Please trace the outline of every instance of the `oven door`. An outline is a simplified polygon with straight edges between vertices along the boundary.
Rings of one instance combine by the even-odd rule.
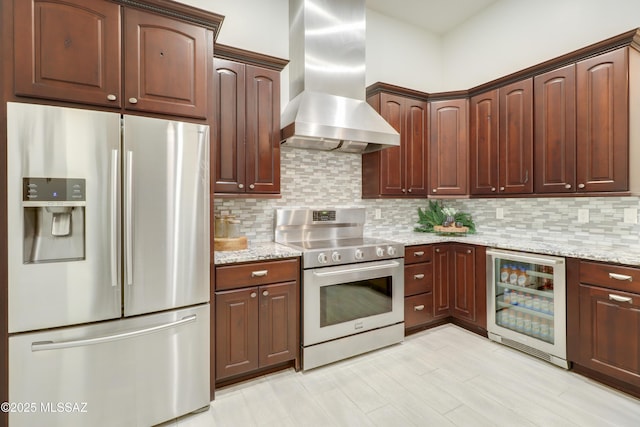
[[[303,283],[303,345],[307,346],[403,322],[404,318],[404,259],[395,259],[304,270]]]

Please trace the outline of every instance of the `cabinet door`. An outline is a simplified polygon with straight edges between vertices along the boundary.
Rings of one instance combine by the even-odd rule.
[[[500,104],[499,131],[499,155],[500,159],[499,176],[499,191],[503,193],[533,193],[533,187],[533,130],[532,126],[533,116],[533,83],[531,78],[504,86],[499,89]]]
[[[130,8],[124,8],[124,58],[125,100],[124,104],[127,109],[201,118],[207,118],[207,75],[209,62],[207,32],[205,28]]]
[[[261,286],[259,290],[260,294],[259,325],[259,366],[263,367],[295,359],[298,347],[297,330],[298,317],[297,308],[297,282],[289,282],[270,285]]]
[[[576,70],[577,92],[577,143],[579,148],[577,152],[577,175],[578,191],[592,192],[597,191],[626,191],[628,187],[628,122],[629,118],[628,101],[628,65],[627,48],[623,48],[578,62]]]
[[[215,339],[216,355],[216,379],[218,380],[251,371],[257,369],[259,365],[258,340],[258,288],[253,288],[215,293],[216,304],[215,327],[216,335]]]
[[[471,322],[475,322],[476,318],[476,282],[475,259],[475,250],[472,246],[460,245],[453,245],[452,249],[450,285],[451,285],[451,310],[453,316]]]
[[[392,147],[380,151],[380,191],[381,195],[402,195],[406,193],[405,180],[405,149],[407,142],[403,104],[404,99],[400,96],[383,93],[380,96],[380,114],[400,135],[401,140],[399,147]]]
[[[214,59],[214,66],[216,71],[214,81],[214,121],[217,125],[214,130],[215,192],[220,193],[232,193],[237,192],[244,193],[245,179],[245,65],[233,61]]]
[[[120,107],[121,81],[121,56],[120,5],[109,1],[99,0],[22,0],[14,2],[15,94],[91,104]]]
[[[276,71],[246,65],[246,193],[280,193],[280,74]]]
[[[536,193],[557,193],[574,192],[576,188],[576,101],[575,78],[575,64],[570,65],[536,76],[534,80],[535,120],[535,165],[534,184]]]
[[[428,162],[427,127],[428,109],[428,103],[421,101],[408,98],[405,101],[405,121],[404,134],[406,185],[407,194],[415,196],[426,196],[428,193],[428,174],[427,170]]]
[[[580,350],[578,363],[586,367],[596,370],[614,378],[627,382],[640,387],[640,295],[581,284],[579,288],[580,314]]]
[[[498,116],[499,112],[498,105],[498,89],[472,97],[470,102],[470,194],[496,194],[498,189],[498,173],[499,169],[498,160],[499,156],[498,151]]]
[[[467,174],[468,162],[467,157],[468,147],[467,124],[467,99],[437,101],[430,103],[430,122],[429,126],[430,136],[430,195],[462,195],[467,194]]]
[[[450,245],[436,245],[434,249],[433,274],[433,319],[448,317],[450,314],[450,289],[449,291],[450,269],[449,267],[451,255]]]

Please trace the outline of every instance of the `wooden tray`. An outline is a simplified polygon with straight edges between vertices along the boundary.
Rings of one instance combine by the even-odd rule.
[[[446,227],[439,225],[435,226],[434,227],[434,231],[440,233],[465,233],[469,231],[468,227],[460,227],[452,226]]]
[[[231,251],[247,249],[248,241],[246,236],[242,236],[237,238],[218,238],[214,237],[214,251]]]

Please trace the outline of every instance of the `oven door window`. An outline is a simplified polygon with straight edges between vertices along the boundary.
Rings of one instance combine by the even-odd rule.
[[[385,313],[392,312],[392,277],[389,276],[320,287],[320,326],[325,327]]]

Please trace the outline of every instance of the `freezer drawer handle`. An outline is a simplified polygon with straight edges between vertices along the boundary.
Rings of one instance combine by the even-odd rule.
[[[180,320],[160,325],[138,330],[113,335],[77,340],[72,341],[54,342],[50,341],[36,342],[32,343],[31,349],[33,352],[51,350],[70,348],[111,342],[157,332],[163,330],[194,322],[196,321],[196,314],[184,317]]]
[[[632,302],[632,298],[630,297],[624,297],[613,294],[609,294],[609,299],[614,301],[621,302],[626,302],[630,303]]]
[[[616,280],[624,281],[628,281],[632,282],[632,276],[619,274],[615,273],[609,273],[609,277]]]
[[[258,271],[252,271],[251,276],[252,277],[266,277],[268,273],[268,270],[260,270]]]

